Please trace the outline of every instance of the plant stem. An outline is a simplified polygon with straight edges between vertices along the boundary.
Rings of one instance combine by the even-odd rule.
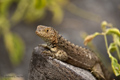
[[[118,46],[116,44],[116,49],[119,60],[120,60],[120,53],[119,55],[120,52]]]
[[[106,34],[104,34],[105,43],[107,51],[108,51],[108,44]]]

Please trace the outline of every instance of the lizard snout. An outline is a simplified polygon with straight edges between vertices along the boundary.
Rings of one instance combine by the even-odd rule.
[[[39,33],[36,29],[35,33],[38,35]]]

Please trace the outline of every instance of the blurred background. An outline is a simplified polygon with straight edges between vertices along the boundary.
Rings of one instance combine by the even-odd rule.
[[[101,22],[105,20],[106,21],[113,24],[116,27],[120,29],[120,0],[0,0],[0,80],[4,80],[6,76],[16,76],[16,80],[27,80],[28,75],[29,65],[33,49],[39,44],[45,43],[35,34],[35,32],[37,25],[44,25],[53,27],[64,37],[70,41],[81,46],[85,47],[83,43],[84,43],[84,38],[86,34],[91,34],[95,32],[101,32]],[[111,73],[112,73],[112,71],[109,58],[108,57],[105,45],[103,36],[101,36],[94,39],[94,48],[98,50],[97,51],[104,62]],[[112,41],[111,37],[108,36],[108,42]],[[119,79],[119,76],[114,78]],[[14,79],[9,79],[12,80]]]

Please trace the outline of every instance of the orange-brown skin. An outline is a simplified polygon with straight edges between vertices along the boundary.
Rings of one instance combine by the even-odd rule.
[[[53,47],[51,48],[57,47],[59,49],[63,50],[67,53],[68,57],[68,60],[65,62],[69,62],[68,63],[73,65],[79,67],[92,71],[92,72],[98,79],[102,80],[107,80],[107,78],[105,79],[105,76],[102,69],[100,61],[96,55],[91,51],[87,49],[80,47],[76,45],[75,45],[69,41],[68,41],[65,39],[60,35],[58,33],[56,30],[50,27],[45,26],[41,25],[39,25],[38,27],[37,25],[36,34],[44,40],[47,44],[47,45]]]

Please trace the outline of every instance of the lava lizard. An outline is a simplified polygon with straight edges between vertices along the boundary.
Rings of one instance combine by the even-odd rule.
[[[105,72],[106,69],[104,67],[101,63],[101,62],[97,56],[91,51],[88,49],[81,47],[80,47],[77,45],[75,45],[69,41],[65,39],[59,34],[58,33],[56,30],[51,27],[44,26],[42,25],[38,25],[36,30],[36,34],[41,38],[47,43],[47,45],[43,45],[43,46],[48,48],[53,52],[47,51],[44,52],[49,54],[49,55],[54,57],[58,59],[66,62],[70,64],[81,68],[86,69],[92,72],[92,73],[97,79],[102,80],[111,80]],[[54,55],[53,53],[54,51]]]

